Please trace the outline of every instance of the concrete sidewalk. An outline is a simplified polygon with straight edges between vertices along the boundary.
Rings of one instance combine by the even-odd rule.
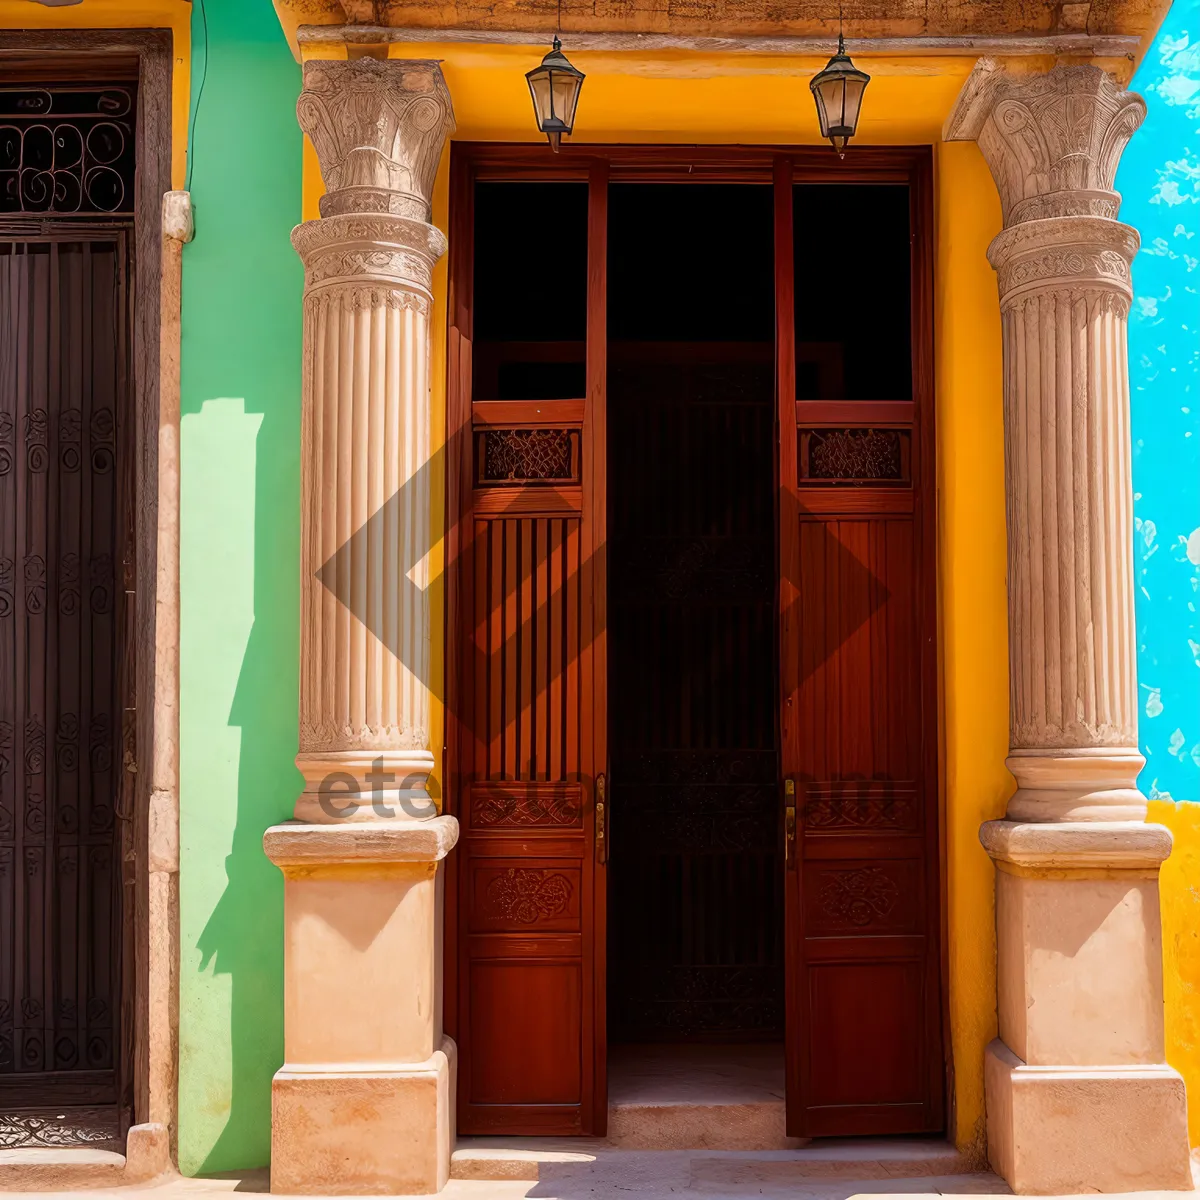
[[[869,1200],[873,1197],[911,1196],[916,1200],[946,1195],[1005,1196],[1013,1194],[1002,1179],[991,1172],[972,1170],[949,1144],[933,1139],[871,1139],[823,1140],[797,1149],[773,1151],[681,1150],[633,1150],[598,1139],[480,1139],[460,1139],[451,1167],[454,1176],[440,1195],[448,1200],[728,1200]],[[196,1178],[170,1177],[144,1184],[34,1191],[35,1168],[27,1177],[34,1186],[14,1185],[19,1194],[76,1197],[121,1194],[152,1200],[233,1200],[238,1193],[269,1194],[269,1172],[265,1169]],[[31,1154],[47,1167],[64,1152],[0,1152],[9,1180],[14,1180],[17,1154],[32,1167]],[[1123,1194],[1131,1200],[1175,1200],[1190,1193],[1148,1191]]]

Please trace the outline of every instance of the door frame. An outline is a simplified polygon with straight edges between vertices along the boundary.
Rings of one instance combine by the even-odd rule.
[[[903,183],[910,187],[912,287],[913,438],[920,450],[913,482],[921,565],[918,620],[921,633],[923,732],[921,755],[926,781],[926,856],[933,901],[927,905],[930,983],[939,999],[928,1007],[930,1058],[930,1085],[939,1113],[948,1116],[952,1060],[947,1037],[948,947],[945,835],[940,765],[941,730],[937,566],[935,393],[933,367],[933,159],[931,146],[856,147],[842,160],[825,147],[572,144],[555,156],[546,144],[452,142],[450,167],[446,438],[446,606],[444,811],[457,816],[470,728],[458,715],[473,614],[464,610],[458,567],[462,552],[461,522],[471,514],[473,481],[472,386],[470,357],[473,185],[476,180],[507,181],[709,182],[772,184],[776,198],[776,267],[788,280],[777,279],[777,446],[783,428],[796,429],[794,328],[792,322],[791,183]],[[445,1029],[453,1037],[468,1014],[459,1011],[459,854],[447,859],[444,952]],[[588,396],[595,398],[599,437],[604,435],[604,363],[588,358]],[[605,1132],[606,1063],[597,1061],[591,1073],[597,1084],[592,1099],[594,1132]],[[599,969],[590,1003],[594,1005],[598,1032],[605,1029],[606,975]],[[591,305],[604,303],[603,274],[597,287],[594,264],[589,263],[589,335],[593,332]],[[781,614],[785,607],[785,563],[776,564]],[[781,196],[787,194],[786,255],[778,241],[784,234]],[[592,1050],[597,1060],[607,1057],[606,1040],[598,1035]],[[597,871],[598,902],[605,902],[605,872]],[[787,888],[785,905],[795,906],[794,888]],[[797,929],[795,913],[788,911],[788,929]],[[602,578],[596,595],[605,602]],[[780,705],[785,680],[779,671]],[[786,480],[776,479],[777,497]],[[593,204],[588,224],[598,218]]]
[[[177,690],[178,539],[177,504],[166,509],[164,528],[159,527],[159,492],[177,495],[178,345],[162,344],[163,333],[178,335],[178,327],[163,319],[171,298],[164,295],[162,196],[171,189],[173,36],[167,28],[0,29],[0,59],[7,83],[94,81],[113,75],[137,80],[135,215],[129,224],[132,264],[130,294],[131,439],[134,448],[128,468],[134,561],[125,565],[125,588],[135,594],[129,622],[129,657],[135,663],[133,745],[123,747],[126,774],[132,777],[132,814],[127,826],[133,863],[131,897],[123,897],[121,953],[122,1137],[130,1126],[150,1122],[173,1128],[177,1104],[178,859]],[[35,234],[62,222],[15,218],[4,221],[8,234]],[[172,555],[160,563],[160,544]],[[160,640],[164,612],[169,620]],[[160,431],[170,439],[161,448]]]

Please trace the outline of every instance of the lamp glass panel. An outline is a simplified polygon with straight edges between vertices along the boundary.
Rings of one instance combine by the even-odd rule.
[[[819,83],[817,89],[822,98],[825,117],[825,127],[823,131],[827,137],[834,132],[842,132],[844,128],[844,117],[845,79],[839,75]]]
[[[828,114],[826,108],[826,100],[824,92],[819,84],[817,87],[812,89],[812,93],[816,104],[818,116],[819,126],[822,137],[827,137],[829,124]]]
[[[547,121],[553,114],[551,87],[551,72],[547,70],[539,70],[532,73],[527,77],[535,109],[536,118],[539,128],[544,131]]]
[[[568,133],[572,130],[576,108],[583,79],[573,73],[561,71],[554,71],[552,77],[552,86],[554,113],[564,124]]]
[[[846,79],[843,85],[844,93],[844,111],[843,120],[846,127],[852,130],[856,129],[863,97],[868,80],[851,76]]]

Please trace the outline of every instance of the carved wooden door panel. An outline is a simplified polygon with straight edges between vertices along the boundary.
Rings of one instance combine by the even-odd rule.
[[[560,293],[571,264],[563,259],[554,304],[579,309],[580,328],[540,340],[511,336],[523,313],[489,311],[493,261],[511,253],[529,206],[511,201],[504,188],[529,186],[480,182],[461,159],[455,163],[452,276],[451,484],[461,514],[452,531],[452,617],[461,639],[452,722],[451,806],[462,828],[449,875],[458,946],[446,1023],[459,1046],[458,1127],[461,1133],[604,1133],[606,1114],[604,1014],[604,860],[605,683],[604,594],[604,241],[606,185],[603,175],[531,186],[554,189],[551,206],[567,225],[563,235],[582,238],[569,298]]]
[[[123,234],[84,234],[0,242],[0,1112],[15,1115],[0,1132],[4,1145],[103,1141],[116,1136],[121,1067],[121,792],[133,779],[122,770],[123,711],[132,713],[130,664],[122,664],[130,582],[121,575],[130,532],[124,509],[131,456],[124,452],[127,421],[127,258]]]
[[[817,275],[820,252],[804,222],[803,188],[793,188],[790,163],[777,165],[776,200],[779,411],[781,732],[783,759],[786,859],[788,1128],[796,1136],[911,1133],[942,1128],[942,1064],[940,1036],[936,746],[936,658],[934,646],[931,397],[928,378],[928,214],[923,159],[883,197],[895,221],[903,289],[912,291],[912,358],[904,345],[897,394],[867,397],[837,381],[797,388],[797,359],[805,360],[792,282],[806,268]],[[886,315],[879,329],[879,355],[902,316]]]

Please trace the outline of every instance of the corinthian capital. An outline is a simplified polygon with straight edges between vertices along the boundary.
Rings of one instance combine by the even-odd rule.
[[[1007,76],[989,59],[978,63],[948,118],[943,133],[945,140],[977,140],[999,189],[1006,228],[1025,221],[1064,216],[1092,216],[1116,219],[1121,197],[1112,189],[1120,155],[1145,115],[1145,103],[1139,95],[1119,88],[1105,71],[1094,65],[1059,66],[1044,75]]]
[[[450,95],[438,62],[423,60],[380,60],[367,57],[346,61],[315,60],[304,65],[304,88],[297,105],[298,121],[316,149],[327,191],[320,203],[322,217],[344,214],[384,213],[429,222],[433,183],[445,142],[455,126]]]

